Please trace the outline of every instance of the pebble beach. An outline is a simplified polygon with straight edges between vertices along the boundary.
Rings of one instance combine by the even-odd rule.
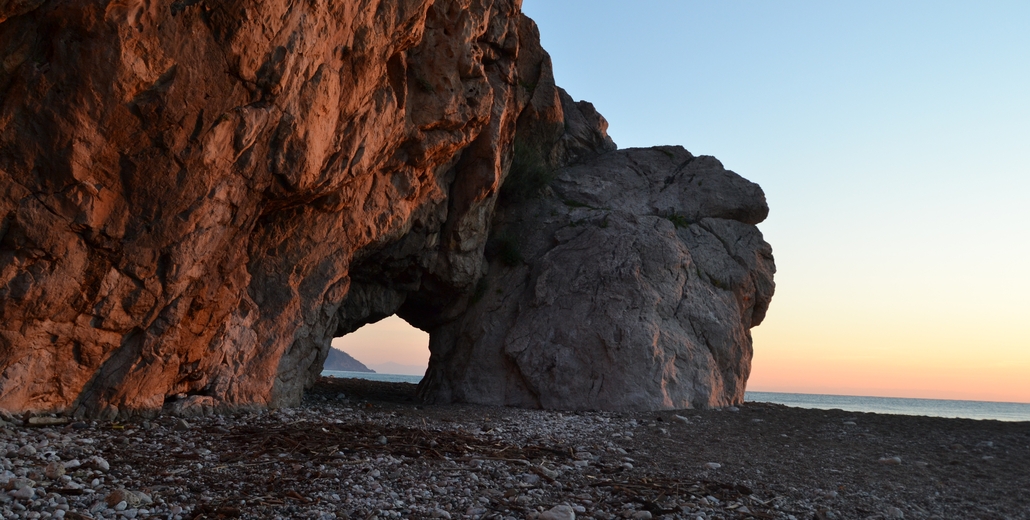
[[[0,428],[0,514],[5,519],[190,519],[243,518],[266,519],[395,518],[496,519],[779,519],[1030,518],[1030,423],[934,418],[802,409],[756,402],[720,410],[685,410],[631,413],[542,411],[476,406],[422,406],[413,402],[414,384],[323,378],[307,393],[301,407],[271,411],[187,417],[166,416],[122,422],[73,421],[63,418],[6,416]]]

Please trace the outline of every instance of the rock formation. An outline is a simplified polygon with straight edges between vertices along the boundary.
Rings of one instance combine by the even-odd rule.
[[[519,13],[519,0],[258,1],[254,0],[151,2],[128,0],[65,2],[18,0],[0,7],[0,410],[111,416],[294,404],[322,367],[332,339],[394,313],[432,334],[431,380],[421,389],[427,399],[502,402],[541,406],[628,407],[716,404],[740,399],[751,356],[747,328],[759,320],[771,293],[771,259],[753,226],[765,214],[758,189],[681,150],[611,152],[604,121],[588,103],[575,103],[556,87],[534,23]],[[631,259],[667,250],[668,269],[695,267],[701,274],[636,274],[655,298],[679,297],[681,310],[649,301],[656,328],[687,318],[694,332],[679,328],[654,342],[653,353],[681,353],[683,358],[651,358],[667,375],[642,385],[692,386],[691,391],[645,392],[610,406],[580,395],[564,403],[539,396],[564,383],[529,343],[501,342],[496,334],[473,330],[503,325],[516,334],[547,313],[545,302],[571,302],[589,279],[554,279],[571,256],[563,248],[542,244],[551,236],[585,241],[560,230],[604,209],[572,208],[540,223],[542,235],[519,230],[524,264],[505,270],[505,233],[535,210],[567,202],[605,209],[607,160],[618,171],[643,157],[678,189],[689,185],[674,168],[708,172],[713,184],[673,196],[639,184],[633,207],[611,209],[606,237]],[[515,285],[518,271],[544,285],[525,318],[517,306],[487,317],[490,292],[511,280],[511,294],[530,295]],[[646,299],[614,260],[593,267],[595,289]],[[487,370],[480,379],[525,377],[524,389],[489,393],[460,370]],[[506,186],[504,208],[495,212],[502,182],[528,158],[543,165]],[[617,324],[608,324],[581,354],[596,351],[598,341],[622,341]],[[654,221],[651,243],[627,243],[628,233]],[[704,345],[715,364],[684,369]],[[607,319],[630,316],[580,309],[569,317]],[[577,350],[576,342],[544,333],[550,343]],[[551,383],[537,383],[526,371],[536,366]],[[556,169],[561,169],[552,188],[536,186]],[[490,234],[501,255],[486,262]],[[676,166],[658,165],[667,152]],[[709,192],[725,185],[740,192]],[[669,346],[683,338],[690,347]]]
[[[679,146],[615,151],[560,170],[547,186],[508,206],[504,194],[486,250],[489,266],[465,314],[435,331],[431,339],[432,362],[420,390],[428,400],[567,409],[633,409],[725,406],[742,401],[751,358],[750,328],[762,322],[773,292],[771,250],[755,226],[768,212],[760,187],[728,171],[713,157],[694,157]],[[532,168],[512,171],[509,184]]]

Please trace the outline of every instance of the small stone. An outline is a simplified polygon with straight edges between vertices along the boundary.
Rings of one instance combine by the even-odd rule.
[[[35,486],[36,482],[30,479],[24,478],[16,478],[9,481],[6,486],[6,489],[11,490],[19,490],[26,487],[30,487]]]
[[[681,422],[685,424],[689,424],[690,422],[688,418],[684,416],[678,415],[674,415],[674,419]]]
[[[55,461],[48,464],[45,469],[45,477],[51,480],[56,480],[65,474],[66,471],[64,465],[60,463]]]
[[[575,520],[576,517],[574,509],[570,506],[562,504],[554,507],[540,514],[538,518],[540,520]]]
[[[388,440],[386,436],[379,436],[377,439],[377,444],[384,445],[388,444]]]
[[[191,426],[186,420],[179,418],[174,422],[172,430],[178,432],[186,431],[190,430]]]
[[[42,416],[40,417],[30,417],[28,420],[28,424],[34,426],[49,426],[62,425],[70,423],[72,419],[65,417],[50,417]]]
[[[740,409],[738,407],[734,406],[730,406],[726,408],[726,411],[733,412],[735,413],[740,411]]]
[[[131,493],[124,489],[116,489],[109,494],[105,500],[108,506],[113,507],[122,502],[125,502],[127,505],[131,502],[130,497]]]
[[[20,499],[31,500],[35,498],[35,488],[28,486],[16,490],[10,494],[12,497]]]
[[[100,471],[106,472],[110,470],[110,464],[106,460],[99,456],[94,456],[87,461],[94,468]]]
[[[123,511],[127,509],[128,505],[126,501],[121,501],[112,507],[117,511]]]
[[[630,517],[636,520],[652,520],[652,513],[648,511],[639,511],[635,513]]]
[[[904,512],[899,508],[895,507],[891,507],[887,513],[887,517],[891,519],[900,520],[905,518]]]
[[[437,508],[432,513],[432,517],[435,518],[451,519],[451,516],[449,512],[445,510]]]
[[[37,452],[35,447],[27,444],[19,449],[17,453],[22,456],[34,456]]]
[[[899,465],[902,463],[902,459],[898,456],[894,456],[892,457],[883,457],[878,460],[879,464],[890,465]]]
[[[715,470],[721,468],[721,464],[719,463],[713,462],[709,462],[704,464],[704,467],[708,469]]]

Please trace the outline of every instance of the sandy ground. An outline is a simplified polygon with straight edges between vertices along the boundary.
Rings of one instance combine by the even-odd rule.
[[[296,409],[185,419],[170,417],[127,423],[81,423],[34,428],[11,423],[0,430],[0,452],[6,477],[0,477],[0,510],[5,518],[529,518],[742,518],[819,519],[842,518],[1030,518],[1030,424],[808,410],[754,402],[731,410],[688,410],[636,413],[566,413],[473,406],[418,406],[412,400],[414,385],[324,378]],[[18,491],[32,481],[33,492]]]

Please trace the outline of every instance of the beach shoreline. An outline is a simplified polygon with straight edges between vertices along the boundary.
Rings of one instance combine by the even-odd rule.
[[[734,409],[643,412],[560,412],[463,405],[417,406],[411,384],[323,378],[306,395],[302,407],[267,412],[187,418],[164,416],[149,421],[80,423],[39,428],[11,424],[0,428],[4,469],[0,471],[0,510],[5,518],[542,518],[653,518],[871,518],[1030,518],[1030,423],[919,417],[798,408],[750,402]]]

